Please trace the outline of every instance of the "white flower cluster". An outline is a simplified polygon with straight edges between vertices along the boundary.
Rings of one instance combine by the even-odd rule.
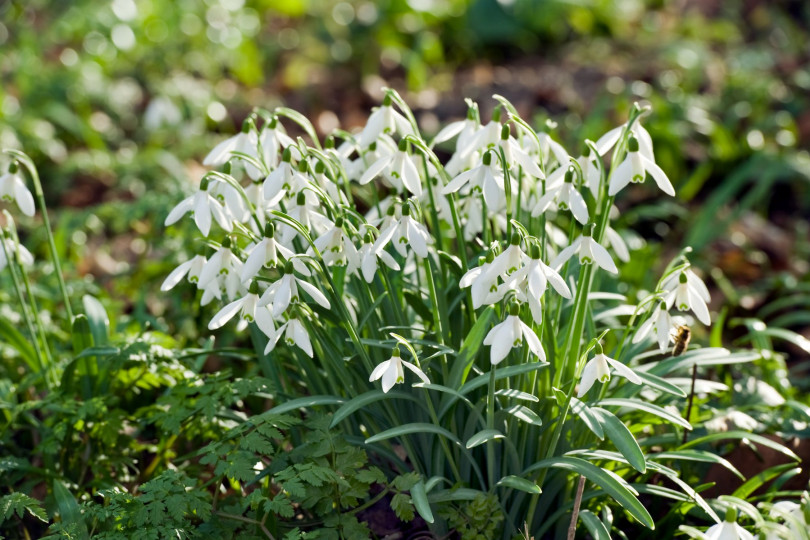
[[[543,297],[549,285],[566,300],[573,294],[559,271],[576,254],[581,265],[593,264],[615,275],[619,271],[607,248],[611,248],[622,261],[630,260],[626,244],[605,219],[597,242],[597,206],[631,183],[644,182],[648,173],[663,192],[674,195],[671,183],[655,162],[649,133],[637,122],[617,127],[589,146],[585,155],[574,158],[546,133],[534,131],[507,106],[498,107],[488,123],[479,122],[477,106],[471,103],[466,119],[443,128],[430,145],[423,139],[410,111],[392,91],[358,134],[341,132],[311,146],[288,136],[280,120],[290,117],[312,134],[297,113],[256,111],[244,122],[242,132],[216,145],[203,162],[214,169],[204,176],[197,192],[178,204],[165,220],[170,226],[189,213],[205,239],[202,252],[170,273],[161,289],[170,290],[185,277],[202,291],[203,305],[215,299],[227,302],[208,325],[215,330],[237,315],[242,326],[253,321],[267,336],[269,353],[281,338],[312,356],[313,305],[303,302],[307,298],[327,311],[336,300],[353,313],[354,300],[336,296],[346,288],[333,280],[361,279],[372,284],[383,271],[402,271],[406,280],[421,284],[422,261],[433,257],[438,265],[442,239],[455,243],[463,259],[469,253],[481,253],[481,265],[468,270],[459,281],[462,288],[470,288],[473,309],[505,301],[510,306],[506,318],[489,332],[484,343],[491,346],[491,363],[497,364],[525,341],[533,354],[543,361],[546,355],[533,327],[543,321]],[[672,292],[657,307],[691,308],[702,322],[708,320],[708,292],[688,268],[663,285]],[[545,218],[552,212],[568,212],[583,228],[580,236],[572,239]],[[382,377],[386,391],[402,378],[402,362],[393,359],[373,372],[372,380]],[[672,323],[657,312],[635,338],[642,339],[652,328],[659,336],[670,331]],[[376,178],[381,184],[372,189],[373,205],[363,216],[353,197]],[[440,163],[431,148],[455,138],[455,151],[445,164]],[[611,149],[622,158],[608,177],[602,159]],[[514,216],[541,223],[541,227],[524,227]],[[221,230],[222,241],[214,240],[214,224]],[[510,242],[504,246],[495,240],[505,234]],[[523,304],[529,307],[524,321],[520,313]]]

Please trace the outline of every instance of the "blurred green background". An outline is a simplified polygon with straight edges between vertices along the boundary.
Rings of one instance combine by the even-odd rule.
[[[702,257],[700,263],[736,316],[758,316],[771,300],[793,293],[803,295],[803,316],[788,320],[790,329],[806,334],[810,325],[809,231],[810,119],[810,5],[803,1],[503,0],[177,0],[58,1],[33,0],[0,2],[0,146],[25,149],[40,167],[51,208],[61,207],[56,220],[77,286],[106,290],[138,323],[147,320],[161,328],[184,326],[192,338],[196,327],[181,306],[192,299],[157,295],[159,281],[185,257],[182,227],[164,230],[164,215],[199,181],[202,156],[225,135],[234,132],[253,106],[290,106],[309,116],[320,133],[362,126],[385,85],[398,89],[411,104],[427,135],[465,113],[464,96],[480,101],[485,116],[493,106],[492,93],[504,95],[537,125],[551,121],[554,136],[576,155],[573,140],[594,139],[622,121],[634,100],[652,104],[653,114],[644,122],[654,137],[657,160],[673,180],[679,199],[623,201],[623,220],[643,236],[664,241],[664,251],[691,244]],[[785,313],[780,307],[765,312],[770,318]],[[641,256],[660,257],[657,248]]]

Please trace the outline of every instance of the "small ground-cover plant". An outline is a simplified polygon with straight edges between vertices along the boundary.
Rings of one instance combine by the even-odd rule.
[[[709,448],[715,441],[754,441],[793,456],[785,447],[745,430],[713,432],[700,406],[729,386],[696,376],[708,368],[741,365],[761,358],[758,352],[733,353],[719,346],[686,349],[685,315],[709,326],[709,292],[683,251],[663,269],[660,279],[620,280],[633,265],[631,234],[619,228],[613,201],[622,190],[649,177],[668,196],[676,191],[656,162],[651,139],[641,123],[646,110],[636,106],[626,123],[594,142],[586,141],[584,155],[574,158],[548,134],[533,130],[502,97],[491,121],[482,123],[472,102],[467,119],[447,126],[432,142],[424,141],[406,104],[392,90],[359,134],[338,132],[321,144],[308,121],[292,110],[256,111],[236,136],[220,143],[205,159],[215,169],[203,177],[199,190],[170,212],[167,225],[190,213],[203,236],[194,255],[167,277],[162,288],[169,292],[186,278],[202,291],[201,303],[222,303],[207,327],[216,331],[237,317],[237,329],[248,329],[253,351],[220,348],[219,353],[255,365],[248,378],[205,374],[200,360],[215,350],[175,350],[169,338],[158,347],[152,335],[111,339],[103,307],[91,297],[83,300],[83,315],[72,316],[69,290],[60,282],[74,353],[48,349],[54,338],[44,327],[24,268],[31,262],[10,224],[2,251],[33,343],[6,330],[27,362],[28,379],[6,389],[14,431],[4,434],[4,447],[24,436],[26,448],[38,448],[32,460],[14,452],[2,471],[10,492],[2,494],[3,521],[61,516],[50,532],[55,536],[142,537],[213,535],[219,537],[362,538],[371,534],[360,513],[390,493],[392,510],[405,522],[419,515],[439,534],[452,529],[464,538],[510,537],[521,531],[535,537],[562,537],[580,523],[593,536],[683,532],[697,535],[706,522],[716,522],[707,534],[721,538],[742,524],[783,535],[802,516],[798,507],[762,506],[787,525],[766,520],[746,499],[767,480],[777,479],[765,502],[781,494],[778,487],[795,472],[795,465],[775,467],[748,481],[730,497],[707,501],[700,495],[701,463],[737,469]],[[29,172],[44,211],[34,165],[21,153],[11,152],[16,161],[3,179],[3,192],[27,215],[35,210],[19,165]],[[291,139],[281,123],[292,119],[310,138]],[[432,149],[455,139],[455,149],[444,164]],[[48,488],[45,511],[30,491]],[[18,389],[34,388],[46,398],[26,398]],[[681,354],[668,357],[673,335]],[[304,424],[289,413],[308,409]],[[138,445],[123,442],[134,433]]]

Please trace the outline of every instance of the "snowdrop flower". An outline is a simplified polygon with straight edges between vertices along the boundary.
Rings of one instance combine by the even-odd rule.
[[[317,233],[327,230],[333,226],[333,222],[328,218],[318,211],[321,207],[320,202],[313,192],[308,189],[299,192],[296,197],[295,204],[288,207],[286,214],[299,223],[308,231],[314,231]],[[294,238],[299,234],[297,230],[286,223],[282,223],[279,234],[281,243],[290,246]]]
[[[366,125],[359,137],[360,146],[366,147],[378,139],[381,134],[391,134],[398,133],[401,135],[413,134],[412,126],[402,114],[393,109],[391,95],[386,95],[382,105],[373,112],[369,117]]]
[[[226,232],[230,232],[234,229],[231,220],[226,214],[225,207],[208,191],[210,186],[210,180],[207,176],[202,178],[199,190],[193,195],[185,199],[172,209],[165,221],[164,225],[169,226],[175,223],[187,213],[192,211],[195,223],[202,234],[207,237],[210,231],[212,216]]]
[[[22,265],[27,266],[33,265],[34,260],[33,255],[20,243],[7,236],[10,233],[6,232],[4,235],[0,236],[0,241],[3,242],[4,246],[0,246],[0,272],[7,266],[8,262],[6,258],[6,251],[12,258],[16,247]]]
[[[478,127],[476,108],[470,105],[465,119],[460,121],[450,123],[438,132],[432,141],[430,147],[434,146],[458,136],[456,143],[455,150],[457,153],[463,151],[470,143]]]
[[[358,252],[351,239],[345,232],[343,228],[344,221],[342,217],[338,217],[332,226],[324,233],[314,241],[314,248],[318,250],[324,262],[329,265],[347,266],[347,273],[354,273],[360,265]],[[313,256],[315,251],[312,246],[307,250],[307,255]]]
[[[649,158],[644,156],[640,149],[639,140],[632,136],[628,139],[628,148],[627,157],[616,169],[611,176],[608,192],[609,196],[614,196],[630,183],[643,183],[646,178],[646,173],[650,174],[660,189],[669,196],[675,196],[675,190],[663,170]]]
[[[265,355],[273,351],[279,339],[283,333],[286,344],[289,346],[295,345],[305,352],[310,358],[313,357],[313,352],[311,342],[308,334],[302,323],[296,318],[288,320],[273,333],[270,337],[267,345],[264,351]]]
[[[754,540],[754,536],[736,523],[736,510],[730,507],[726,513],[725,520],[721,523],[711,526],[706,532],[706,540]]]
[[[666,299],[668,309],[674,305],[681,311],[692,310],[695,315],[702,324],[711,325],[711,318],[708,309],[707,303],[710,299],[709,292],[702,280],[688,268],[686,270],[669,277],[663,284],[663,288],[671,291]]]
[[[240,323],[237,329],[240,329],[249,323],[256,322],[257,326],[268,336],[273,336],[275,332],[275,325],[269,310],[265,307],[258,306],[259,297],[258,295],[259,289],[258,282],[254,281],[251,284],[247,295],[232,302],[223,307],[218,313],[214,315],[208,326],[208,330],[215,330],[221,327],[225,324],[239,312]]]
[[[524,253],[520,247],[520,243],[521,239],[519,233],[513,233],[508,247],[503,252],[496,256],[488,268],[486,272],[493,272],[504,279],[522,267],[524,262],[528,260],[528,256]]]
[[[540,247],[534,244],[531,249],[531,258],[527,264],[512,274],[504,285],[508,288],[520,291],[520,296],[525,298],[529,305],[534,322],[539,325],[542,321],[542,307],[540,300],[546,289],[549,282],[562,297],[570,299],[572,295],[564,280],[555,270],[544,264],[540,257]]]
[[[614,274],[618,274],[618,270],[606,249],[595,241],[592,237],[593,225],[585,228],[582,235],[575,240],[572,244],[561,251],[550,265],[554,268],[559,269],[574,253],[578,253],[581,264],[588,264],[595,263],[600,267],[609,272]]]
[[[391,154],[384,155],[372,164],[368,168],[359,180],[360,185],[365,185],[381,173],[384,173],[384,177],[400,192],[405,188],[418,198],[422,196],[422,183],[416,166],[411,155],[407,151],[408,145],[407,141],[403,140],[399,143],[397,151]]]
[[[545,176],[534,159],[520,147],[516,140],[510,134],[510,127],[504,124],[501,129],[501,135],[497,145],[503,150],[506,161],[510,169],[521,167],[524,173],[538,179],[544,179]]]
[[[629,130],[630,135],[638,140],[639,149],[643,156],[650,160],[654,160],[652,140],[647,130],[636,122]],[[627,123],[610,130],[597,140],[595,146],[600,156],[604,156],[619,140],[624,130],[626,129]]]
[[[19,171],[19,165],[13,161],[9,167],[8,172],[0,176],[0,200],[16,203],[20,211],[25,215],[30,217],[34,215],[35,211],[35,206],[33,196],[26,186],[22,176]]]
[[[235,297],[239,290],[243,288],[240,276],[243,264],[241,260],[232,252],[232,241],[230,237],[226,237],[223,241],[220,247],[203,266],[199,276],[198,287],[205,289],[211,281],[221,279],[229,297]]]
[[[361,262],[361,267],[363,276],[367,283],[371,283],[374,279],[377,269],[377,258],[381,260],[390,268],[396,271],[400,269],[399,265],[390,254],[383,249],[375,249],[370,232],[366,236],[364,244],[358,252],[358,257]]]
[[[770,517],[775,518],[780,517],[785,520],[785,524],[792,535],[785,538],[795,539],[806,538],[809,530],[810,532],[810,525],[807,521],[807,517],[801,504],[790,501],[779,501],[774,504],[770,511]],[[774,536],[769,534],[766,540],[780,537]]]
[[[641,384],[642,380],[634,371],[625,365],[607,356],[601,352],[593,357],[585,366],[583,370],[577,397],[580,398],[585,395],[597,379],[602,383],[607,383],[610,379],[610,368],[615,369],[617,375],[625,378],[635,384]]]
[[[643,340],[652,332],[659,346],[661,353],[666,352],[675,325],[667,309],[663,309],[663,303],[659,302],[652,314],[639,328],[632,340],[632,343],[638,343]]]
[[[399,347],[394,347],[391,358],[379,364],[372,372],[369,379],[369,383],[382,378],[382,389],[386,394],[395,384],[404,382],[404,373],[403,366],[406,367],[415,374],[426,384],[430,383],[428,377],[415,365],[409,362],[402,360]]]
[[[411,250],[419,257],[424,258],[428,257],[428,252],[427,245],[433,241],[425,226],[413,219],[410,215],[411,210],[409,204],[402,205],[402,217],[394,224],[390,225],[387,229],[383,230],[374,245],[375,251],[380,251],[393,240],[393,245],[397,252],[404,257],[407,256],[406,246],[410,246]]]
[[[207,166],[216,167],[223,165],[232,158],[234,152],[242,153],[252,157],[260,161],[261,157],[258,153],[258,138],[251,118],[243,123],[241,132],[221,142],[215,146],[203,160],[203,165]],[[258,179],[265,173],[252,163],[244,161],[245,170],[251,179]]]
[[[268,223],[265,227],[264,234],[264,238],[256,244],[249,250],[249,254],[243,266],[240,278],[243,282],[247,282],[255,277],[262,267],[273,268],[283,264],[287,260],[291,261],[298,272],[306,276],[310,276],[310,271],[302,261],[289,249],[279,243],[275,238],[275,228],[272,223]]]
[[[520,304],[514,301],[509,307],[509,313],[505,320],[492,328],[485,338],[483,344],[491,347],[490,361],[492,365],[496,365],[504,359],[512,348],[522,346],[524,337],[531,352],[537,356],[540,361],[545,361],[546,357],[540,341],[536,334],[529,326],[522,322],[519,316]]]
[[[483,193],[484,199],[489,208],[495,210],[504,207],[506,202],[504,187],[504,180],[502,172],[492,165],[492,152],[486,151],[483,156],[481,164],[476,167],[461,173],[451,180],[441,191],[442,195],[448,195],[456,192],[468,185],[473,192]]]
[[[164,292],[173,289],[186,275],[189,283],[198,283],[201,272],[203,267],[207,261],[205,256],[199,254],[191,259],[181,264],[169,274],[162,284],[160,290]]]
[[[319,187],[325,191],[331,199],[337,203],[349,205],[349,202],[344,192],[339,189],[337,184],[325,174],[326,172],[326,166],[323,161],[317,161],[315,164],[314,173],[313,177]]]
[[[221,300],[221,287],[219,278],[215,278],[203,285],[198,283],[198,288],[202,288],[203,292],[200,303],[201,306],[205,306],[210,303],[214,299]]]
[[[298,169],[294,168],[291,162],[293,156],[289,146],[284,151],[281,164],[266,177],[263,187],[263,194],[268,206],[274,206],[280,202],[288,193],[298,193],[305,189],[310,183],[306,175],[307,167],[307,163],[304,159],[299,162]]]
[[[584,225],[588,222],[588,209],[584,199],[573,183],[574,175],[574,171],[571,166],[565,171],[564,180],[561,184],[552,185],[547,185],[546,192],[538,201],[532,211],[532,216],[536,217],[545,211],[552,202],[556,201],[557,207],[561,210],[569,210],[580,223]]]
[[[294,141],[286,133],[282,125],[274,115],[271,120],[263,126],[258,138],[264,162],[271,169],[276,167],[278,163],[279,150],[295,145]]]
[[[488,271],[494,259],[493,251],[489,251],[485,260],[481,261],[478,267],[471,269],[463,275],[459,282],[460,288],[471,287],[471,294],[473,302],[473,308],[478,309],[481,305],[486,304],[490,305],[500,300],[503,294],[499,294],[499,290],[497,285],[498,273]]]
[[[543,162],[548,165],[551,160],[552,155],[561,168],[570,161],[570,156],[563,146],[554,140],[548,133],[542,132],[536,132],[540,143],[540,147],[538,150],[539,155],[543,157]],[[532,141],[532,137],[527,137],[528,141]]]
[[[274,317],[280,316],[289,306],[293,302],[300,302],[298,288],[299,287],[309,294],[319,305],[326,309],[330,309],[330,303],[320,290],[314,286],[294,276],[292,262],[288,261],[283,269],[283,273],[280,279],[272,283],[260,298],[260,306],[272,304],[272,313]]]

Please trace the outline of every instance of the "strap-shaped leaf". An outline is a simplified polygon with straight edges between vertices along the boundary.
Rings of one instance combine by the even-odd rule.
[[[366,443],[370,444],[389,439],[415,433],[431,433],[443,436],[455,443],[461,445],[461,441],[452,433],[446,429],[429,423],[411,423],[391,428],[366,439]]]
[[[420,516],[428,523],[434,523],[434,517],[432,513],[426,492],[424,481],[420,479],[411,489],[410,493],[415,507]]]
[[[501,439],[505,437],[498,429],[485,429],[471,436],[465,445],[467,449],[470,449],[490,441]]]
[[[662,452],[648,457],[649,459],[662,460],[670,459],[692,461],[711,463],[720,465],[726,468],[742,480],[745,480],[744,475],[730,462],[726,459],[711,452],[694,449],[682,449],[672,451]]]
[[[679,448],[681,449],[688,448],[702,444],[728,439],[733,440],[735,439],[740,440],[744,439],[767,447],[777,451],[799,462],[800,458],[791,450],[779,443],[760,435],[742,431],[736,430],[734,431],[722,432],[711,434],[691,440]]]
[[[669,411],[657,405],[636,399],[608,398],[600,401],[597,405],[604,406],[609,406],[624,407],[633,409],[643,411],[663,419],[671,423],[679,425],[687,429],[691,430],[692,428],[689,422],[684,419],[680,416]]]
[[[390,392],[386,393],[379,389],[376,389],[360,395],[341,405],[339,409],[334,413],[330,427],[334,427],[343,420],[359,410],[372,403],[388,399],[404,399],[412,401],[419,404],[422,404],[417,398],[409,394],[398,392]]]
[[[534,471],[550,467],[574,472],[583,475],[590,481],[600,487],[642,524],[651,530],[655,528],[654,522],[648,511],[628,488],[603,469],[585,460],[569,456],[563,456],[542,460],[528,467],[520,476],[525,476]]]
[[[511,488],[531,494],[538,494],[542,493],[541,488],[535,483],[527,479],[512,475],[501,478],[497,483],[497,485]]]
[[[305,408],[322,405],[330,405],[343,404],[345,400],[336,396],[322,395],[315,395],[291,400],[275,407],[262,414],[279,414],[302,408]]]
[[[615,415],[604,409],[597,407],[593,407],[592,411],[600,418],[602,426],[606,435],[613,443],[620,452],[628,461],[632,467],[641,473],[646,473],[646,461],[643,453],[638,443],[632,434],[622,421],[618,419]]]
[[[603,522],[594,514],[588,510],[582,510],[580,513],[580,518],[587,529],[595,540],[612,540],[608,530]]]

